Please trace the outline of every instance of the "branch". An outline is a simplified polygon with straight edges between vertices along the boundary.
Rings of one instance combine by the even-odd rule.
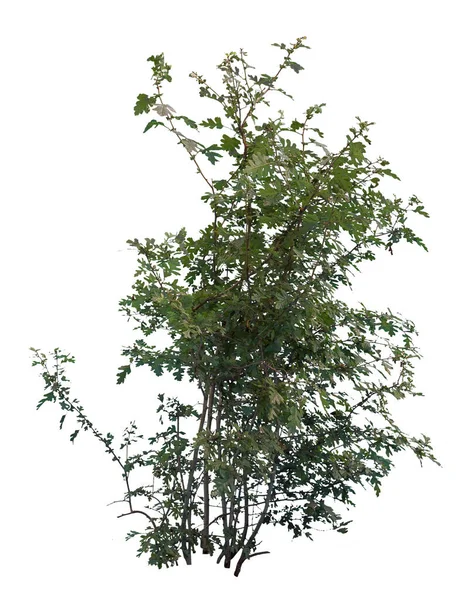
[[[271,552],[269,551],[260,551],[249,555],[248,558],[249,559],[256,556],[264,554],[268,554]]]
[[[157,529],[155,519],[153,518],[145,512],[140,510],[132,510],[127,513],[121,514],[123,515],[118,515],[117,518],[119,518],[130,515],[135,514],[141,514],[147,518],[152,524],[154,529],[156,530]]]
[[[199,164],[196,159],[195,155],[186,146],[182,141],[181,138],[185,136],[178,131],[174,125],[174,117],[166,110],[164,111],[166,120],[169,122],[171,130],[178,138],[180,141],[181,145],[183,145],[190,156],[191,159],[194,163],[199,173],[211,189],[213,194],[215,193],[215,189],[213,185],[209,180],[204,174]],[[162,99],[162,94],[161,89],[158,83],[156,84],[157,88],[158,96],[160,102],[162,106],[165,106]]]

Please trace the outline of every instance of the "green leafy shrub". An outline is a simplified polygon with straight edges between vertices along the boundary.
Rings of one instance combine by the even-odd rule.
[[[144,130],[166,129],[177,138],[208,188],[201,199],[212,208],[213,219],[195,240],[183,228],[176,234],[167,233],[161,244],[154,239],[128,240],[139,256],[132,293],[120,302],[120,310],[135,323],[139,338],[122,352],[127,361],[118,371],[118,383],[123,383],[134,366],[148,366],[158,377],[168,370],[179,382],[185,377],[196,384],[202,394],[201,409],[160,393],[157,410],[162,429],[149,439],[147,448],[130,455],[129,448],[144,442],[134,422],[126,429],[118,449],[113,434],[103,435],[91,424],[78,400],[72,399],[64,366],[75,358],[55,348],[51,361],[37,349],[33,364],[41,367],[46,392],[38,405],[56,401],[62,410],[60,429],[68,412],[73,413],[79,426],[70,436],[72,442],[81,429],[92,431],[121,469],[126,489],[127,515],[140,514],[146,526],[143,531],[131,531],[126,539],[139,536],[139,554],[147,554],[151,565],[174,566],[182,555],[188,565],[198,546],[228,567],[236,556],[235,576],[245,561],[267,551],[258,551],[257,537],[263,524],[282,524],[295,536],[310,536],[316,522],[345,534],[348,524],[336,511],[337,504],[352,505],[356,486],[369,486],[379,495],[382,479],[391,471],[394,453],[409,449],[420,459],[435,460],[428,436],[412,437],[400,430],[390,414],[391,401],[422,394],[414,390],[413,361],[420,356],[414,343],[415,325],[390,311],[378,312],[363,306],[351,307],[337,298],[337,289],[349,285],[361,262],[375,260],[377,250],[390,251],[403,240],[427,249],[408,224],[413,215],[429,216],[418,198],[387,198],[379,187],[384,178],[397,178],[386,160],[368,156],[370,123],[357,118],[342,149],[334,153],[322,142],[323,134],[314,124],[324,105],[311,105],[301,117],[286,124],[283,111],[264,121],[258,116],[261,105],[269,106],[269,93],[289,94],[277,86],[281,72],[290,69],[298,73],[304,68],[293,60],[296,51],[306,47],[301,37],[293,45],[275,44],[284,55],[274,75],[256,74],[244,51],[228,53],[218,67],[222,74],[223,88],[215,91],[203,77],[194,72],[189,75],[198,83],[200,96],[215,103],[216,111],[199,123],[165,103],[163,85],[173,80],[163,54],[150,57],[154,86],[153,94],[139,94],[134,114],[157,113]],[[133,488],[130,475],[140,466],[153,471],[154,485]],[[227,155],[232,165],[226,178],[213,178],[206,172]],[[159,330],[167,330],[173,342],[161,351],[148,341]],[[216,138],[211,145],[202,144],[198,135],[206,128]],[[193,438],[187,433],[193,424],[198,428]]]

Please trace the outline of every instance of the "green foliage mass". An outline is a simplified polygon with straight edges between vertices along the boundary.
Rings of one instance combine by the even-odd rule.
[[[257,551],[259,531],[264,524],[284,525],[295,536],[311,536],[313,524],[322,523],[344,534],[349,523],[336,512],[337,506],[352,505],[356,487],[369,486],[379,495],[383,478],[391,471],[395,453],[410,449],[418,458],[435,460],[428,436],[413,437],[401,431],[390,414],[392,401],[423,394],[414,390],[413,361],[420,356],[414,343],[415,325],[390,311],[376,312],[361,304],[353,308],[337,298],[337,289],[349,285],[362,262],[375,260],[377,251],[390,251],[402,240],[426,248],[409,224],[415,215],[428,216],[418,197],[388,199],[380,189],[384,178],[397,178],[386,160],[368,155],[370,123],[357,118],[341,150],[333,153],[322,141],[323,133],[313,124],[325,105],[311,105],[302,116],[286,124],[282,111],[264,121],[259,114],[260,105],[269,106],[270,93],[290,94],[277,86],[281,73],[289,69],[299,74],[303,68],[293,58],[305,38],[299,38],[293,45],[275,44],[284,54],[275,75],[255,74],[244,51],[228,53],[218,66],[224,83],[218,92],[194,71],[190,76],[198,83],[200,96],[216,108],[210,116],[199,123],[165,104],[162,85],[173,80],[163,54],[150,57],[154,86],[152,95],[139,94],[134,114],[158,113],[145,127],[145,131],[162,127],[175,135],[208,188],[201,199],[212,208],[213,219],[194,240],[183,227],[177,234],[168,233],[160,244],[155,239],[128,240],[139,256],[132,293],[120,302],[120,310],[135,323],[139,337],[122,352],[128,361],[118,371],[118,383],[123,383],[134,366],[148,366],[158,377],[168,370],[180,382],[184,377],[195,383],[202,394],[200,408],[160,394],[157,411],[163,429],[148,439],[148,448],[129,456],[129,447],[143,439],[133,422],[125,431],[120,449],[114,449],[112,434],[103,435],[95,429],[76,400],[71,400],[63,365],[75,359],[56,348],[51,369],[46,355],[35,349],[35,363],[41,366],[47,392],[38,407],[47,401],[59,402],[62,411],[75,413],[81,429],[90,429],[120,466],[126,486],[127,515],[140,514],[148,527],[142,532],[132,530],[127,538],[139,536],[139,554],[148,554],[150,565],[176,565],[181,555],[189,565],[198,544],[206,554],[217,554],[227,568],[236,556],[235,576],[246,560],[267,551]],[[131,486],[131,470],[142,467],[153,470],[154,485]],[[206,172],[227,155],[233,164],[226,178],[213,178]],[[173,343],[160,350],[148,340],[158,330],[167,330]],[[204,128],[216,139],[208,146],[197,139]]]

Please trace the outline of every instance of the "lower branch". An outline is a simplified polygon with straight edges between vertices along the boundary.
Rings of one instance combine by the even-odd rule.
[[[191,565],[191,549],[189,541],[187,537],[186,532],[191,529],[191,512],[189,509],[192,488],[195,479],[194,474],[198,460],[199,452],[199,444],[196,444],[192,460],[190,465],[187,486],[184,492],[184,500],[181,523],[181,548],[186,564]],[[203,407],[199,425],[198,434],[203,430],[206,417],[209,396],[214,395],[214,382],[211,383],[209,394],[203,392],[204,396]]]
[[[233,575],[238,577],[240,573],[243,563],[250,558],[250,549],[268,512],[269,507],[274,488],[274,482],[276,471],[276,458],[275,456],[272,472],[270,476],[270,480],[267,491],[265,503],[258,521],[250,537],[243,547]],[[258,553],[254,553],[255,556]]]

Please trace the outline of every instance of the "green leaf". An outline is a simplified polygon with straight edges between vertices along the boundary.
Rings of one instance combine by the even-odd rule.
[[[70,440],[73,444],[80,430],[78,429],[77,428],[70,436]]]
[[[153,63],[152,71],[158,85],[165,80],[171,83],[172,79],[169,73],[171,69],[170,65],[165,62],[164,54],[162,53],[158,55],[151,56],[146,60]]]
[[[296,131],[304,127],[304,123],[302,123],[298,121],[296,120],[297,119],[293,120],[290,126],[290,128],[292,131]]]
[[[427,218],[429,218],[430,215],[424,210],[424,206],[420,205],[421,206],[417,206],[413,211],[413,212],[421,215]]]
[[[154,119],[150,121],[149,122],[144,129],[143,133],[145,133],[152,128],[155,128],[159,126],[164,126],[166,125],[162,122]]]
[[[47,392],[43,397],[38,403],[36,407],[36,409],[38,409],[46,402],[54,402],[55,400],[55,396],[53,392]]]
[[[288,66],[298,74],[301,70],[304,70],[304,68],[299,64],[295,62],[291,61],[287,62]]]
[[[205,155],[212,164],[215,164],[221,157],[222,159],[222,154],[221,154],[215,150],[221,150],[220,146],[214,144],[202,150],[201,149],[201,153]]]
[[[352,142],[349,147],[349,153],[351,158],[353,162],[358,163],[362,163],[364,159],[365,153],[365,145],[361,142]]]
[[[124,381],[127,375],[131,374],[131,365],[129,364],[120,367],[117,376],[117,384],[122,384]]]
[[[342,534],[346,534],[348,532],[348,528],[344,527],[341,527],[337,529],[338,532]]]
[[[141,534],[140,533],[140,532],[132,530],[126,536],[125,540],[127,541],[134,537]]]
[[[149,97],[148,95],[144,94],[139,94],[136,103],[134,107],[134,114],[139,115],[143,113],[149,113],[151,108],[156,102],[156,96]]]
[[[224,134],[221,139],[221,147],[223,150],[228,152],[231,156],[235,156],[237,154],[236,151],[239,147],[241,143],[239,139],[235,137],[229,137],[228,135]]]
[[[247,173],[252,173],[252,172],[267,166],[270,164],[269,157],[262,153],[256,152],[258,153],[253,154],[249,160],[244,170]]]
[[[176,120],[182,120],[190,127],[194,129],[198,129],[198,124],[193,120],[183,115],[178,115],[180,116],[174,116],[173,118]]]
[[[383,174],[392,178],[400,181],[400,180],[399,176],[389,169],[384,169],[380,171]]]
[[[201,122],[200,125],[209,128],[213,129],[215,128],[219,129],[223,128],[223,124],[220,117],[215,117],[214,119],[210,118]]]
[[[271,404],[276,404],[276,405],[280,404],[284,402],[284,399],[279,393],[276,389],[272,389],[270,399]]]

